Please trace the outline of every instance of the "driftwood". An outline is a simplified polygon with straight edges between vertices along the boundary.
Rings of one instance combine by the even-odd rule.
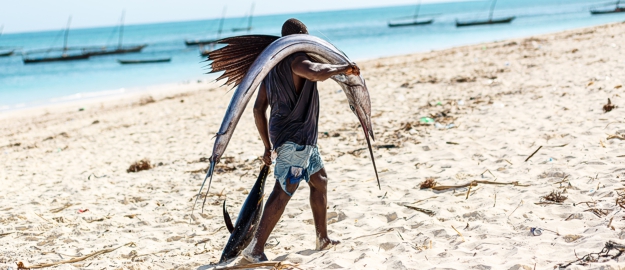
[[[437,190],[438,191],[450,189],[462,188],[472,186],[476,186],[479,184],[503,185],[507,185],[520,186],[525,187],[530,185],[522,185],[517,182],[519,181],[511,182],[500,182],[486,181],[474,180],[469,183],[461,185],[453,186],[436,186],[432,187],[433,190]]]

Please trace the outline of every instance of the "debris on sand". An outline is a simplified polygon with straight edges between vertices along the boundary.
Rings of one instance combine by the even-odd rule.
[[[547,195],[542,197],[544,199],[548,201],[559,203],[561,203],[565,201],[568,197],[562,195],[561,192],[552,191],[551,193]]]
[[[144,159],[137,161],[130,165],[130,166],[127,170],[128,173],[135,172],[152,169],[153,167],[149,159],[145,158]]]
[[[604,113],[610,112],[612,110],[618,106],[613,105],[611,102],[610,98],[608,98],[608,102],[603,107]]]
[[[436,184],[436,180],[435,182],[434,178],[426,178],[426,180],[420,184],[420,189],[433,188]]]
[[[565,264],[563,263],[558,264],[554,268],[558,267],[558,269],[563,269],[568,267],[576,263],[580,265],[588,265],[595,262],[606,262],[611,260],[617,260],[625,251],[625,245],[620,244],[613,241],[608,241],[600,252],[590,253],[580,257],[575,254],[577,260],[572,261]],[[614,255],[610,255],[609,252],[613,250],[619,252]]]
[[[154,98],[151,96],[145,96],[147,97],[142,97],[139,102],[139,105],[142,106],[152,103],[154,103],[156,102]]]

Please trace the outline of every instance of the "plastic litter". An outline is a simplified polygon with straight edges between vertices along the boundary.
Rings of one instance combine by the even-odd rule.
[[[533,228],[530,228],[530,232],[535,236],[539,236],[542,235],[543,229],[535,227],[531,227]]]
[[[427,117],[421,117],[420,119],[420,123],[425,124],[433,124],[435,122],[434,119]]]

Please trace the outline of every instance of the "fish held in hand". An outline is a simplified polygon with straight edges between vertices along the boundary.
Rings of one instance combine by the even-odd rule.
[[[257,229],[263,210],[263,202],[264,188],[269,170],[269,166],[264,165],[261,170],[257,179],[253,187],[247,197],[240,211],[234,226],[226,209],[224,199],[223,210],[224,220],[228,229],[231,234],[221,256],[219,264],[220,263],[226,262],[237,257],[251,242]]]
[[[330,43],[320,38],[304,34],[294,34],[280,38],[272,36],[261,36],[257,35],[233,37],[220,40],[219,43],[228,45],[210,53],[207,60],[211,62],[212,72],[225,71],[217,80],[228,78],[226,84],[235,86],[236,88],[216,137],[210,161],[210,166],[204,181],[209,180],[209,190],[215,165],[219,162],[249,101],[262,81],[275,65],[293,53],[300,52],[306,53],[313,61],[326,64],[357,66],[345,54]],[[340,85],[347,97],[350,108],[357,117],[363,129],[369,150],[379,188],[380,184],[370,139],[374,139],[374,135],[371,122],[371,104],[368,90],[365,81],[360,74],[358,72],[349,75],[341,74],[330,77]],[[254,52],[264,45],[264,49],[254,57]],[[203,182],[200,192],[204,186]]]

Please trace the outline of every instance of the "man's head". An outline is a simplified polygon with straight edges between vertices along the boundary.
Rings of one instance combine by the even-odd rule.
[[[283,37],[288,35],[295,34],[308,34],[307,27],[300,21],[296,19],[292,18],[290,19],[289,19],[283,24],[282,29],[282,35]]]

